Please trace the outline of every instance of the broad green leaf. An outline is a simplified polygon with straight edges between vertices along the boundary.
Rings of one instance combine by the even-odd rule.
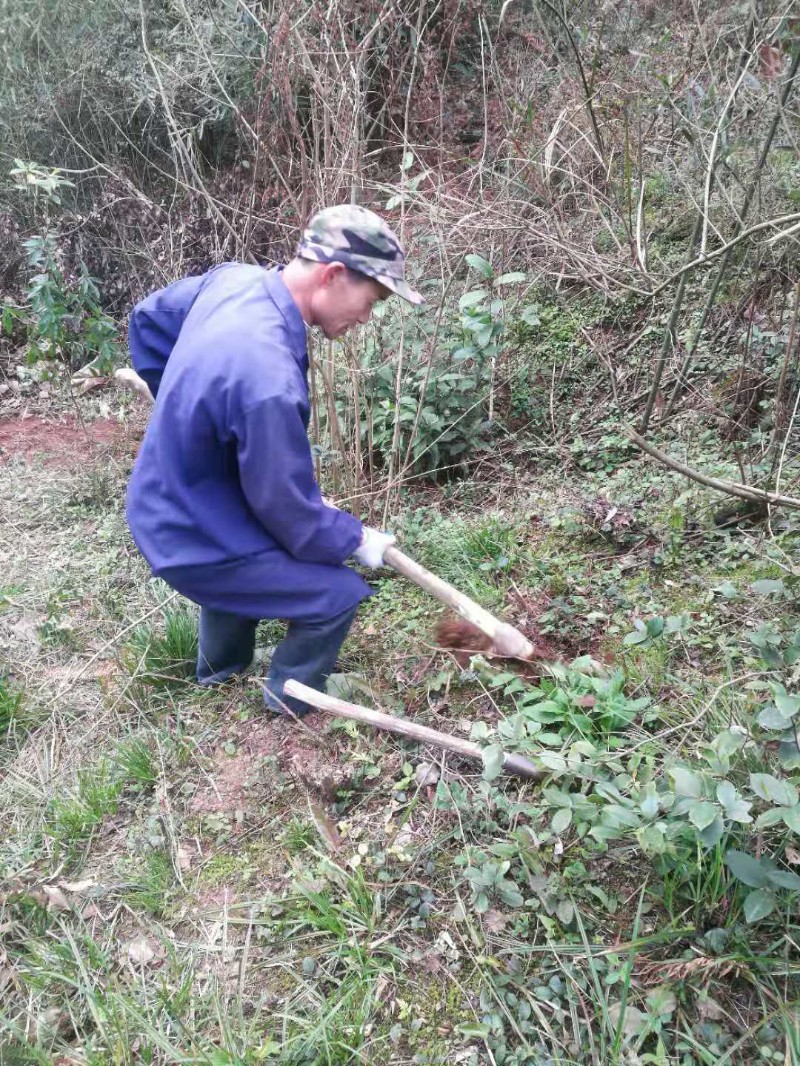
[[[554,834],[559,835],[563,833],[568,828],[572,821],[572,810],[569,808],[560,808],[554,815],[551,823],[551,827]]]
[[[787,665],[792,666],[800,659],[800,629],[794,633],[791,643],[784,651],[784,658]]]
[[[750,787],[756,795],[763,799],[782,806],[792,806],[798,803],[798,793],[796,788],[790,783],[765,773],[750,773]]]
[[[750,887],[757,888],[762,888],[769,883],[769,867],[754,857],[732,848],[726,853],[725,862],[734,877]]]
[[[620,831],[609,826],[595,825],[589,831],[589,836],[601,843],[605,843],[609,841],[619,839],[621,835]],[[647,830],[642,831],[643,836]],[[648,825],[647,829],[653,828]],[[637,837],[640,835],[637,832]]]
[[[502,771],[504,755],[502,747],[496,743],[488,746],[482,750],[483,768],[483,779],[487,781],[491,781],[497,778]]]
[[[521,907],[524,903],[524,898],[517,888],[509,884],[500,888],[499,893],[500,897],[505,904],[512,907]]]
[[[664,833],[658,825],[650,824],[637,831],[636,836],[642,850],[649,855],[656,855],[663,854],[667,851],[669,846]]]
[[[649,1022],[648,1016],[629,1002],[624,1005],[620,1002],[616,1002],[609,1005],[608,1010],[608,1019],[616,1031],[621,1023],[623,1035],[629,1041],[636,1037],[640,1036],[647,1030]]]
[[[752,805],[750,802],[739,799],[724,811],[729,820],[744,824],[752,823],[753,818],[750,812]]]
[[[752,822],[752,817],[749,812],[753,803],[742,800],[734,786],[729,781],[721,781],[717,788],[717,798],[724,808],[728,819],[746,824]]]
[[[495,279],[494,284],[496,285],[512,284],[521,283],[527,280],[527,274],[523,272],[518,271],[501,274],[502,275]]]
[[[650,635],[645,628],[645,631],[636,630],[629,632],[623,639],[623,644],[630,646],[644,643],[650,639]]]
[[[486,297],[487,293],[485,289],[475,289],[477,290],[472,290],[462,295],[459,301],[459,306],[462,310],[473,306],[481,302]]]
[[[756,828],[761,829],[773,826],[785,820],[784,815],[784,811],[790,811],[794,808],[782,808],[773,806],[759,815],[755,822]]]
[[[651,991],[646,997],[646,1001],[648,1012],[659,1017],[668,1017],[672,1015],[677,1007],[677,999],[673,991],[666,985],[662,985]]]
[[[757,718],[757,723],[765,729],[778,730],[782,730],[787,728],[791,723],[792,719],[780,711],[774,704],[770,703],[765,706],[760,712]]]
[[[476,720],[472,725],[470,734],[471,740],[479,742],[488,738],[491,731],[489,725],[485,722],[481,720]]]
[[[567,768],[566,760],[563,755],[553,752],[542,752],[537,755],[538,762],[553,772],[565,772]]]
[[[731,806],[736,802],[738,794],[734,786],[728,781],[721,781],[718,785],[716,790],[717,798],[721,805],[726,809]]]
[[[494,276],[494,271],[490,263],[483,257],[474,253],[470,253],[465,258],[468,265],[482,274],[485,278],[490,279]]]
[[[659,799],[657,794],[654,789],[640,800],[640,809],[644,818],[652,819],[656,817],[659,809]]]
[[[782,870],[771,870],[769,876],[769,884],[775,887],[786,889],[792,891],[800,891],[800,876],[790,871]]]
[[[715,739],[712,746],[720,757],[728,757],[742,748],[747,739],[745,735],[739,732],[727,729],[720,733]]]
[[[718,593],[727,599],[731,599],[735,597],[737,593],[736,587],[728,579],[719,585],[712,588],[712,592]]]
[[[406,171],[410,169],[414,162],[414,155],[412,151],[407,151],[404,155],[401,167],[402,171]]]
[[[794,832],[800,835],[800,807],[795,805],[783,808],[779,811],[786,826]]]
[[[800,769],[800,750],[794,736],[790,734],[781,738],[779,745],[778,752],[779,760],[782,767],[788,770],[796,769]]]
[[[688,812],[690,820],[698,830],[703,830],[713,822],[717,815],[718,810],[715,804],[705,800],[694,800],[689,806]]]
[[[485,1039],[491,1034],[491,1030],[490,1026],[486,1024],[470,1022],[458,1025],[455,1030],[462,1035],[471,1038]]]
[[[700,775],[681,767],[676,767],[668,771],[674,782],[675,791],[678,795],[699,798],[703,796],[703,780]]]
[[[724,823],[722,817],[718,814],[709,825],[699,831],[699,838],[704,847],[711,848],[718,844],[724,835],[725,829]]]
[[[783,693],[776,693],[774,697],[775,704],[779,711],[791,718],[800,711],[800,696]]]
[[[761,657],[764,663],[771,669],[779,669],[783,667],[784,663],[781,653],[776,649],[770,646],[765,646],[760,650]]]
[[[754,582],[750,585],[751,590],[760,595],[773,595],[785,592],[785,586],[783,581],[779,579],[762,579]]]
[[[756,922],[770,914],[776,906],[776,899],[772,892],[764,889],[759,889],[748,894],[744,902],[744,912],[746,920],[749,924]]]
[[[574,907],[570,900],[563,900],[558,903],[556,910],[556,914],[562,925],[569,925],[572,921],[574,917]]]

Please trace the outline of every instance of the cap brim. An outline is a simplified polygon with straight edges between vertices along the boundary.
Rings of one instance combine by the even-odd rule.
[[[424,297],[409,286],[405,281],[396,279],[384,274],[375,274],[374,279],[394,293],[413,305],[417,306],[425,302]]]

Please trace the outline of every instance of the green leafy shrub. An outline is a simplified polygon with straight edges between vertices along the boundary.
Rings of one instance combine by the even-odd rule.
[[[480,255],[467,255],[467,264],[480,275],[480,283],[460,296],[458,307],[434,337],[419,318],[419,332],[405,343],[412,354],[404,369],[398,397],[396,367],[385,359],[385,351],[399,349],[402,320],[383,309],[377,314],[378,332],[366,345],[361,366],[363,377],[358,396],[358,428],[362,449],[375,469],[385,469],[395,448],[395,469],[408,466],[413,473],[438,474],[463,467],[464,463],[488,443],[490,425],[494,415],[498,360],[503,352],[509,314],[508,302],[501,294],[504,287],[525,281],[525,273],[509,273],[496,276],[492,265]],[[354,398],[346,387],[336,398],[338,418],[346,419]],[[435,344],[435,350],[427,359],[426,344]]]
[[[99,373],[109,373],[117,360],[118,350],[117,330],[113,321],[102,311],[96,281],[82,268],[76,285],[71,286],[57,262],[55,239],[52,235],[32,236],[24,242],[29,266],[34,272],[28,285],[25,316],[28,330],[28,364],[43,362],[63,365],[69,373],[92,362]]]

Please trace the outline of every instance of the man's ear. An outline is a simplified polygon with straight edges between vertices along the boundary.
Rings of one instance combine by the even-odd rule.
[[[337,281],[346,270],[345,265],[338,262],[326,263],[320,276],[320,280],[324,288]]]

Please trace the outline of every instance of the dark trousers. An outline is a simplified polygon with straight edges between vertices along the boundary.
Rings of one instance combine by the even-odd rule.
[[[302,715],[313,708],[292,697],[284,697],[283,684],[291,678],[319,691],[324,691],[327,678],[333,670],[341,646],[349,631],[357,612],[357,605],[329,619],[315,622],[290,621],[284,639],[274,651],[264,693],[265,705],[278,711],[282,700],[295,714]],[[201,685],[210,686],[222,683],[230,677],[244,671],[251,663],[254,655],[257,620],[201,606],[200,616],[197,679]]]

